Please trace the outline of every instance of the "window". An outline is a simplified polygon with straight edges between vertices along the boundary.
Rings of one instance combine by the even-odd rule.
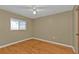
[[[25,30],[26,28],[26,21],[20,20],[21,19],[11,18],[10,24],[11,26],[11,30]]]

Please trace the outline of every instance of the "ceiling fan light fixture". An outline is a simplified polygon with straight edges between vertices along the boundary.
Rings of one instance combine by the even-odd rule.
[[[37,12],[35,11],[33,11],[34,16]]]
[[[36,15],[37,13],[37,9],[34,5],[33,7],[33,14]]]

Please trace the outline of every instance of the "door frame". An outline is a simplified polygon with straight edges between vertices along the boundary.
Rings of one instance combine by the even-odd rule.
[[[74,6],[73,11],[73,25],[74,23],[73,28],[73,35],[74,33],[73,38],[73,42],[72,42],[74,46],[75,52],[76,53],[78,54],[79,52],[79,48],[78,50],[79,44],[78,40],[79,42],[78,38],[79,34],[79,29],[78,31],[79,27],[79,24],[78,26],[79,22],[79,16],[78,18],[79,12],[79,5],[75,5],[77,6]]]
[[[78,39],[77,37],[78,43],[78,55],[79,53],[79,5],[77,8],[78,13],[77,18],[78,16],[78,26],[77,24],[78,28],[78,32],[77,35]]]

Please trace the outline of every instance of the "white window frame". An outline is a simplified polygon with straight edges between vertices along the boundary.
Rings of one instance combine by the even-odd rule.
[[[13,30],[26,30],[26,21],[16,18],[11,18],[10,23],[10,29]],[[12,23],[13,23],[13,24],[12,25]]]

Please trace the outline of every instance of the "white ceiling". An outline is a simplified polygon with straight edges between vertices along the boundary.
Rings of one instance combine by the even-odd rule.
[[[75,5],[0,5],[0,9],[2,9],[12,12],[22,15],[27,17],[35,19],[33,18],[36,18],[46,16],[58,13],[68,11],[73,10],[73,6]],[[35,16],[33,13],[33,7],[36,7],[37,10],[37,14]]]

